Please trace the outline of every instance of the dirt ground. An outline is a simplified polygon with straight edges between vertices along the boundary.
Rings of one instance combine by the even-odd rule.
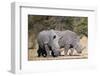
[[[29,49],[28,52],[28,59],[29,61],[36,60],[54,60],[67,59],[87,59],[88,57],[88,38],[84,36],[84,38],[83,36],[80,40],[80,42],[83,47],[87,47],[82,51],[82,54],[77,54],[75,50],[74,53],[74,55],[72,56],[66,56],[52,57],[53,56],[49,57],[45,57],[47,58],[41,57],[37,57],[37,49]],[[62,48],[62,55],[64,53]],[[69,50],[69,52],[70,52],[70,51]]]

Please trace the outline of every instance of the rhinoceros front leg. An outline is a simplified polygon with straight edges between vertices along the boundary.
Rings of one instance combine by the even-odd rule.
[[[48,45],[46,43],[44,47],[45,47],[45,50],[47,54],[47,56],[50,56],[50,50]]]

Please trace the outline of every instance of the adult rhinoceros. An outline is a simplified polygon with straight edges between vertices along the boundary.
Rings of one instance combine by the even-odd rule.
[[[37,39],[39,47],[37,51],[38,55],[39,58],[41,55],[45,57],[50,55],[50,51],[52,51],[52,56],[57,57],[55,56],[59,56],[60,52],[59,48],[60,48],[58,43],[59,39],[59,37],[55,32],[54,30],[43,30],[45,31],[41,31],[38,35]]]
[[[80,39],[78,35],[76,33],[69,30],[64,30],[66,31],[55,31],[56,33],[59,37],[59,43],[58,41],[60,48],[64,48],[65,49],[64,52],[65,50],[65,55],[67,55],[69,48],[71,51],[69,55],[73,55],[73,51],[76,50],[78,52],[76,53],[81,53],[83,49],[80,44]]]

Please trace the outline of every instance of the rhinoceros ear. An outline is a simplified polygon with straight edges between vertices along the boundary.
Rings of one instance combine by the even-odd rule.
[[[53,38],[54,40],[56,37],[56,35],[54,35]]]

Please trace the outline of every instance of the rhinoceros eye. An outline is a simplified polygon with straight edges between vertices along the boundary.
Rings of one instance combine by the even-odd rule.
[[[56,37],[56,35],[54,35],[53,38],[54,40]]]

